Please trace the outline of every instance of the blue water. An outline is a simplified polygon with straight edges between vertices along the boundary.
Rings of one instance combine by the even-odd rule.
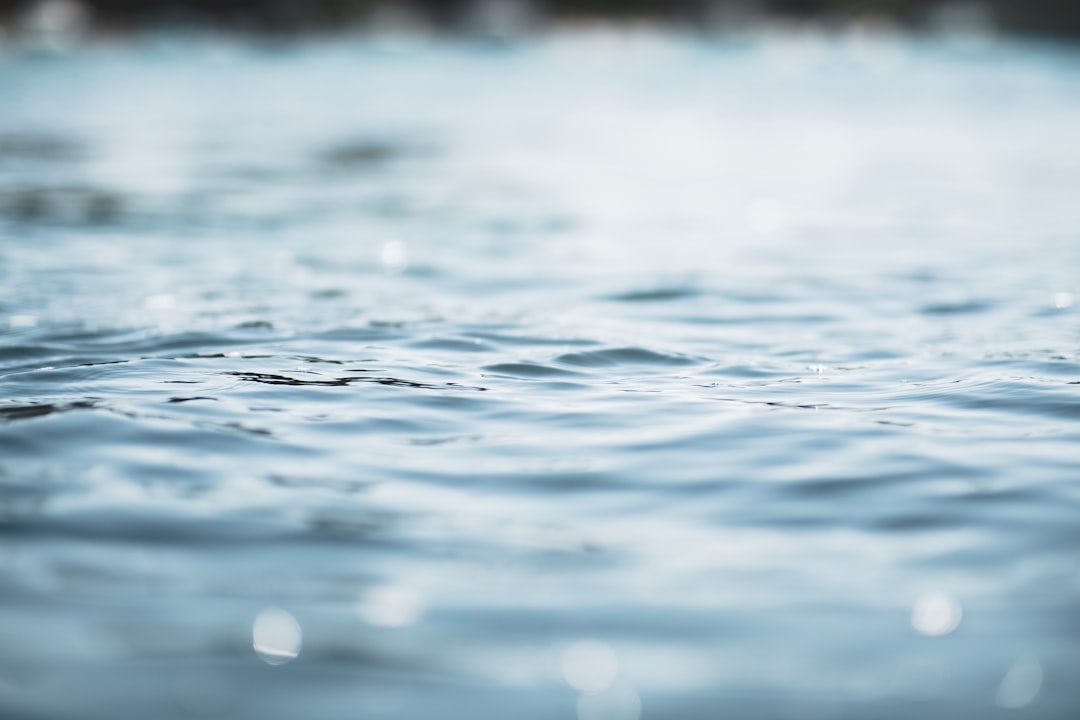
[[[888,39],[780,37],[715,44],[661,35],[592,33],[509,47],[344,44],[267,48],[211,40],[93,47],[62,57],[0,56],[0,713],[5,718],[533,718],[551,720],[1079,717],[1080,701],[1080,57],[1073,49]]]

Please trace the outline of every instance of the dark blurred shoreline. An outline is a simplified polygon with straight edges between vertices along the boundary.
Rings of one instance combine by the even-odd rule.
[[[316,34],[368,31],[511,37],[567,26],[598,24],[665,26],[709,33],[733,32],[764,26],[787,25],[843,29],[854,25],[891,28],[901,31],[950,31],[1080,39],[1080,3],[1070,0],[984,0],[980,2],[944,0],[409,0],[6,0],[0,4],[0,44],[11,38],[94,32],[119,35],[150,30],[191,30],[291,37]]]

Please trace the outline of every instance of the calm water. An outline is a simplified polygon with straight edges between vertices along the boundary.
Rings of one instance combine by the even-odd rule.
[[[49,58],[0,55],[0,707],[4,718],[512,718],[554,720],[1078,717],[1080,684],[1080,54],[1058,48],[794,39],[715,45],[658,37],[615,38],[592,35],[515,48],[329,46],[283,49],[161,42]]]

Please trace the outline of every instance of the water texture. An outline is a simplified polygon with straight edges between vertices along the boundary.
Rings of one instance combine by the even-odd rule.
[[[510,47],[329,45],[268,48],[158,41],[56,57],[0,56],[0,713],[6,718],[579,718],[1077,718],[1080,702],[1080,54],[1058,48],[892,40],[831,42],[801,37],[712,44],[671,37],[584,35]]]

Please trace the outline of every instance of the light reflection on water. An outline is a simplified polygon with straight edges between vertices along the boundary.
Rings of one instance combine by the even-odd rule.
[[[435,46],[394,53],[344,46],[206,54],[138,47],[39,60],[8,57],[0,68],[0,553],[5,639],[0,651],[0,710],[15,717],[520,717],[635,720],[639,717],[989,717],[1008,708],[1038,718],[1069,718],[1080,701],[1069,678],[1076,665],[1078,428],[1076,185],[1080,182],[1078,58],[1063,50],[1002,45],[963,48],[891,38],[882,46],[797,37],[727,47],[649,35],[641,38],[566,37],[497,51]]]
[[[300,653],[302,642],[302,628],[293,616],[281,608],[271,607],[260,611],[253,622],[253,650],[263,661],[270,665],[280,665],[295,659]]]
[[[939,591],[930,591],[920,595],[914,605],[912,612],[912,625],[918,632],[928,636],[942,636],[954,632],[959,626],[962,619],[962,607],[958,601],[946,593]]]

